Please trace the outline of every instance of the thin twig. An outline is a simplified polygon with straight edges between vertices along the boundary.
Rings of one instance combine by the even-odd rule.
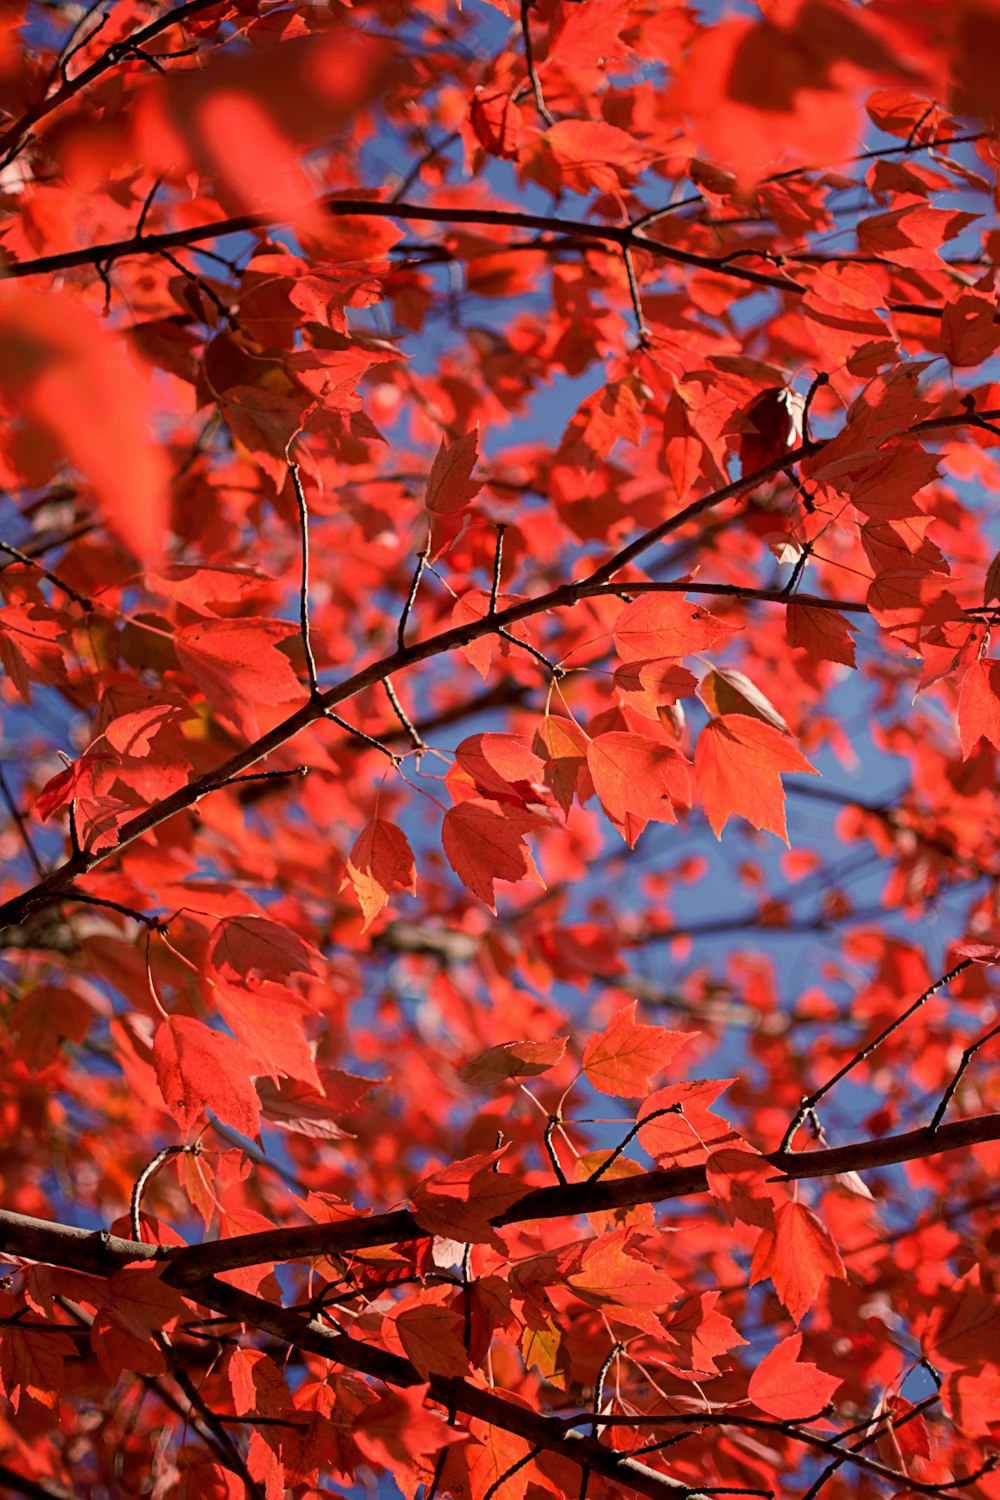
[[[631,248],[626,245],[623,249],[623,256],[627,277],[631,303],[636,323],[637,336],[639,347],[643,348],[647,346],[650,340],[650,331],[645,321],[642,307],[640,291],[635,269]]]
[[[136,1180],[130,1199],[130,1225],[133,1242],[142,1243],[140,1216],[142,1195],[148,1183],[164,1164],[175,1156],[188,1152],[197,1153],[199,1148],[195,1146],[168,1146],[161,1149],[145,1166]]]
[[[587,1180],[591,1183],[595,1183],[603,1177],[618,1158],[643,1127],[659,1117],[669,1114],[682,1114],[682,1107],[680,1103],[676,1103],[670,1106],[657,1110],[636,1121],[624,1138],[609,1155],[605,1161],[593,1172]]]
[[[830,1091],[833,1087],[865,1060],[894,1032],[906,1022],[930,998],[973,964],[974,959],[964,958],[947,973],[939,978],[873,1039],[857,1052],[818,1089],[801,1100],[799,1107],[783,1138],[779,1149],[783,1152],[790,1150],[792,1140],[799,1127],[808,1114]]]
[[[978,1051],[989,1041],[1000,1033],[1000,1023],[987,1031],[963,1051],[958,1067],[943,1094],[930,1123],[930,1131],[937,1131],[963,1076]]]
[[[501,578],[503,554],[503,542],[506,529],[505,524],[501,523],[497,525],[497,537],[492,578],[491,583],[489,608],[488,612],[489,616],[495,615],[499,593]]]
[[[544,1144],[558,1182],[563,1186],[567,1185],[567,1179],[555,1150],[553,1138],[555,1130],[562,1124],[558,1116],[550,1116],[548,1120],[544,1134]]]
[[[330,709],[325,709],[324,717],[335,723],[350,735],[370,747],[378,750],[388,758],[394,765],[399,764],[399,758],[390,748],[374,737],[343,719]]]
[[[309,614],[309,554],[308,509],[298,463],[289,457],[290,442],[286,449],[286,460],[296,499],[299,517],[301,553],[301,566],[299,596],[300,633],[306,660],[310,697],[315,698],[319,691],[317,668],[311,642]]]
[[[0,551],[35,570],[50,583],[66,595],[88,613],[94,609],[93,601],[80,593],[69,585],[55,573],[47,568],[31,555],[4,541],[0,541]]]
[[[530,32],[529,16],[534,0],[521,0],[520,17],[526,67],[537,112],[546,127],[556,124],[554,117],[546,106],[536,69]]]
[[[429,552],[425,549],[418,553],[418,561],[411,583],[409,592],[400,617],[397,629],[397,648],[401,651],[405,649],[405,628],[416,599],[423,572],[427,563]]]
[[[44,879],[46,871],[36,851],[24,816],[19,807],[1,766],[0,767],[0,795],[17,828],[19,836],[27,854],[38,876]]]
[[[544,1451],[543,1445],[535,1445],[523,1456],[510,1465],[496,1479],[483,1494],[482,1500],[492,1500],[495,1495],[499,1493],[506,1481],[530,1463]]]
[[[287,770],[273,770],[261,772],[239,774],[230,778],[224,785],[230,786],[239,783],[267,781],[284,778],[303,778],[309,774],[309,766],[301,764]]]
[[[390,677],[386,676],[382,680],[382,685],[390,704],[418,756],[428,749],[419,733],[402,706],[396,693]]]

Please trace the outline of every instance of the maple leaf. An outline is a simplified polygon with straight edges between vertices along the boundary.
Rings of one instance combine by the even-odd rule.
[[[353,1438],[363,1455],[373,1464],[391,1469],[397,1465],[406,1470],[414,1457],[438,1452],[442,1447],[466,1441],[467,1435],[450,1427],[443,1417],[425,1407],[428,1388],[426,1384],[395,1391],[369,1405],[354,1423]]]
[[[530,850],[523,840],[525,833],[540,826],[541,820],[535,815],[513,807],[506,807],[501,811],[495,804],[473,798],[447,810],[443,821],[442,838],[444,851],[452,868],[466,886],[496,914],[494,883],[497,879],[512,881],[529,878],[544,887],[544,882],[538,872]]]
[[[847,1275],[842,1259],[828,1231],[814,1212],[803,1204],[794,1201],[782,1204],[776,1211],[774,1229],[765,1229],[757,1243],[751,1267],[750,1285],[770,1276],[777,1294],[797,1326],[830,1276],[846,1281]]]
[[[631,847],[649,821],[676,822],[674,800],[686,805],[690,800],[690,763],[673,748],[647,736],[621,731],[610,731],[591,738],[587,748],[587,764],[596,793],[608,815]]]
[[[452,1296],[450,1289],[438,1289],[420,1302],[410,1298],[401,1305],[393,1320],[396,1333],[406,1356],[425,1379],[432,1374],[463,1377],[469,1372],[469,1356],[463,1344],[464,1315],[452,1307],[444,1305],[444,1300]]]
[[[964,759],[968,759],[982,737],[1000,749],[1000,660],[984,659],[972,663],[966,670],[962,678],[958,700],[958,724]]]
[[[855,648],[852,634],[856,629],[839,611],[813,608],[800,602],[792,601],[786,609],[786,627],[790,646],[804,649],[814,656],[852,667],[856,667]]]
[[[539,755],[545,757],[544,780],[564,813],[568,812],[575,796],[579,794],[584,801],[590,790],[587,758],[588,738],[583,730],[573,720],[557,715],[546,715],[536,732],[534,748]]]
[[[211,972],[224,982],[266,979],[280,981],[295,973],[310,975],[320,972],[325,964],[322,956],[313,945],[281,923],[255,914],[242,914],[222,919],[213,929],[209,939],[207,958]]]
[[[505,659],[518,649],[509,639],[530,641],[530,630],[524,622],[517,621],[505,627],[506,635],[500,638],[494,634],[484,635],[463,647],[463,653],[484,680],[488,679],[495,654]],[[451,615],[452,626],[459,627],[483,620],[491,611],[491,595],[486,590],[474,589],[462,595],[456,602]],[[512,594],[498,594],[494,604],[497,612],[521,602],[523,596]]]
[[[772,725],[744,714],[731,714],[711,720],[700,733],[694,756],[695,780],[705,812],[717,839],[731,815],[741,816],[758,829],[771,831],[788,843],[784,811],[784,797],[780,778],[783,773],[798,772],[818,774],[790,739]]]
[[[814,1419],[824,1411],[842,1382],[840,1377],[826,1374],[815,1365],[799,1358],[803,1341],[802,1335],[797,1333],[784,1339],[767,1354],[752,1374],[749,1384],[749,1398],[762,1410],[782,1421],[800,1422]]]
[[[681,593],[645,593],[623,609],[615,621],[614,636],[617,651],[624,661],[645,661],[662,658],[677,658],[706,650],[732,633],[734,627],[684,598]]]
[[[646,150],[626,131],[600,120],[567,120],[550,125],[543,139],[557,164],[561,183],[575,192],[586,194],[595,189],[602,192],[612,192],[630,184],[645,163]]]
[[[294,636],[294,629],[282,621],[262,619],[212,621],[183,627],[173,639],[178,661],[221,718],[228,720],[243,737],[252,741],[261,734],[256,704],[279,705],[302,698],[304,691],[287,656],[277,649],[278,644]]]
[[[705,1160],[713,1151],[738,1139],[725,1120],[709,1107],[734,1080],[689,1081],[670,1085],[651,1094],[645,1101],[640,1112],[639,1140],[645,1150],[658,1161],[687,1166]]]
[[[695,1033],[672,1033],[660,1027],[635,1022],[636,1001],[616,1011],[603,1031],[592,1036],[584,1048],[582,1065],[589,1082],[601,1092],[624,1098],[646,1097],[656,1074],[669,1064],[679,1050],[694,1038]]]
[[[680,1288],[674,1279],[648,1262],[642,1255],[641,1246],[644,1236],[627,1229],[612,1231],[596,1239],[584,1249],[579,1267],[568,1276],[567,1283],[580,1298],[591,1305],[607,1311],[611,1317],[653,1334],[662,1330],[660,1316],[679,1296]]]
[[[157,1079],[166,1107],[184,1131],[189,1131],[205,1109],[210,1109],[224,1122],[249,1137],[256,1137],[259,1129],[259,1101],[250,1076],[255,1070],[253,1057],[238,1041],[189,1017],[170,1017],[159,1025],[153,1044],[153,1056]]]
[[[467,1158],[453,1163],[422,1181],[411,1195],[414,1216],[422,1228],[432,1233],[466,1243],[486,1243],[502,1249],[503,1243],[496,1234],[489,1221],[522,1196],[525,1190],[521,1181],[493,1170],[506,1148]]]
[[[636,660],[624,663],[616,668],[614,676],[616,690],[622,701],[647,717],[656,719],[661,706],[676,704],[681,699],[694,693],[697,686],[697,680],[689,670],[669,660],[640,661]]]
[[[478,426],[450,445],[442,441],[428,477],[425,502],[428,511],[435,516],[450,516],[460,511],[480,492],[482,482],[472,481],[471,475],[478,458]]]
[[[980,1266],[974,1265],[944,1293],[939,1303],[921,1320],[918,1332],[923,1350],[936,1366],[946,1371],[984,1363],[995,1365],[1000,1335],[1000,1301],[983,1287]]]
[[[774,1169],[766,1158],[745,1143],[714,1150],[705,1162],[709,1189],[722,1206],[730,1222],[739,1221],[770,1230],[774,1224],[774,1205],[772,1191],[768,1185],[769,1179],[774,1176]]]
[[[0,659],[18,694],[25,703],[31,702],[31,682],[58,684],[66,677],[62,646],[66,630],[58,617],[38,604],[25,604],[13,604],[0,608]]]
[[[65,1360],[76,1353],[74,1343],[67,1335],[49,1328],[39,1331],[19,1328],[15,1325],[0,1329],[0,1382],[14,1412],[18,1412],[22,1399],[26,1396],[44,1406],[54,1407],[65,1384]]]
[[[509,1042],[486,1049],[459,1069],[459,1077],[465,1082],[478,1087],[489,1087],[521,1077],[536,1076],[548,1071],[562,1059],[566,1048],[566,1038],[556,1038],[549,1042]]]
[[[347,864],[347,875],[354,889],[365,918],[365,931],[387,904],[393,889],[400,888],[416,894],[416,871],[413,852],[404,832],[388,820],[377,817],[368,822],[351,849]]]

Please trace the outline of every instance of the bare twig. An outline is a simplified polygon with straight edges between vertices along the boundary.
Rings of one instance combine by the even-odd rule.
[[[290,443],[286,449],[286,460],[297,503],[300,529],[301,563],[299,597],[300,632],[306,660],[310,697],[315,698],[319,692],[317,668],[311,642],[309,614],[309,542],[307,501],[301,479],[299,464],[289,457]]]
[[[966,957],[944,975],[940,977],[874,1038],[858,1051],[816,1090],[802,1099],[799,1108],[784,1135],[779,1149],[783,1152],[790,1150],[792,1140],[799,1127],[809,1113],[832,1089],[840,1081],[877,1050],[880,1045],[924,1005],[932,996],[945,987],[973,964],[974,960]]]

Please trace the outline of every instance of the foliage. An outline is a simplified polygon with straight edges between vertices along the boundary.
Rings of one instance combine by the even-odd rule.
[[[1000,604],[995,176],[1000,10],[994,0],[773,0],[727,13],[647,0],[300,3],[12,0],[0,22],[0,387],[3,927],[0,1487],[40,1499],[312,1500],[360,1486],[461,1500],[744,1494],[835,1500],[954,1494],[1000,1500],[1000,1246],[993,1223],[1000,1147],[997,1023],[1000,666],[989,641]]]

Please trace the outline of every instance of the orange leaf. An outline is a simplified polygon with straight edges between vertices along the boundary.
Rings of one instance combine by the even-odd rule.
[[[249,1137],[256,1137],[259,1129],[259,1103],[250,1075],[257,1070],[251,1054],[234,1038],[211,1029],[201,1022],[189,1017],[172,1017],[160,1024],[153,1043],[153,1060],[160,1090],[167,1108],[186,1133],[207,1108],[224,1122]]]
[[[799,1359],[803,1339],[800,1333],[786,1338],[767,1354],[750,1378],[749,1397],[760,1409],[782,1421],[803,1421],[817,1417],[823,1411],[842,1382],[840,1378],[827,1374],[811,1363]]]
[[[705,650],[733,632],[734,627],[687,600],[679,593],[648,593],[641,596],[623,609],[615,621],[614,638],[619,656],[625,661],[677,658]]]
[[[817,657],[855,667],[855,646],[851,634],[857,630],[839,611],[816,608],[797,602],[789,605],[786,610],[786,628],[789,644],[793,647],[800,647]]]
[[[478,426],[449,446],[443,440],[434,460],[427,483],[425,502],[428,511],[434,515],[453,515],[462,510],[480,491],[482,484],[470,478],[478,457]]]
[[[387,820],[377,817],[367,824],[352,847],[347,864],[347,871],[365,918],[364,931],[388,902],[391,891],[397,887],[416,895],[416,873],[413,852],[403,831]]]
[[[798,772],[818,774],[790,739],[771,725],[739,713],[710,720],[699,736],[694,757],[695,776],[705,813],[717,838],[731,815],[740,815],[758,829],[767,829],[788,843],[784,811],[784,795],[780,779],[781,773]]]
[[[634,1022],[638,1002],[634,1001],[616,1012],[603,1031],[590,1037],[583,1054],[583,1068],[589,1082],[602,1093],[628,1099],[647,1096],[654,1075],[668,1065],[678,1051],[692,1039],[694,1034],[673,1033],[661,1027]]]
[[[493,1170],[506,1148],[467,1158],[451,1164],[418,1184],[412,1195],[413,1213],[420,1227],[431,1233],[466,1243],[488,1243],[497,1248],[504,1248],[489,1221],[524,1194],[525,1188],[521,1181]]]
[[[536,1076],[546,1072],[560,1061],[565,1053],[566,1038],[556,1038],[547,1042],[509,1042],[486,1049],[459,1069],[459,1077],[465,1082],[478,1087],[488,1087],[521,1077]]]
[[[964,759],[968,759],[983,736],[995,747],[1000,749],[1000,661],[986,658],[973,663],[967,668],[962,678],[958,699],[958,724]]]
[[[514,882],[529,878],[544,887],[544,882],[538,872],[530,850],[523,840],[524,833],[540,825],[539,817],[508,805],[502,810],[494,803],[471,799],[449,809],[443,820],[442,838],[444,851],[452,868],[466,886],[496,914],[494,881],[498,879]]]
[[[805,1205],[798,1202],[787,1202],[777,1210],[774,1230],[764,1230],[757,1244],[751,1265],[750,1284],[753,1285],[767,1277],[771,1278],[778,1296],[797,1325],[800,1321],[815,1300],[825,1280],[831,1276],[847,1281],[846,1271],[837,1247],[817,1215]]]
[[[168,472],[165,447],[150,436],[153,421],[147,386],[113,331],[75,298],[50,289],[43,294],[7,286],[0,301],[0,389],[12,397],[31,423],[52,439],[93,487],[103,520],[124,545],[142,561],[161,556],[169,529]]]

